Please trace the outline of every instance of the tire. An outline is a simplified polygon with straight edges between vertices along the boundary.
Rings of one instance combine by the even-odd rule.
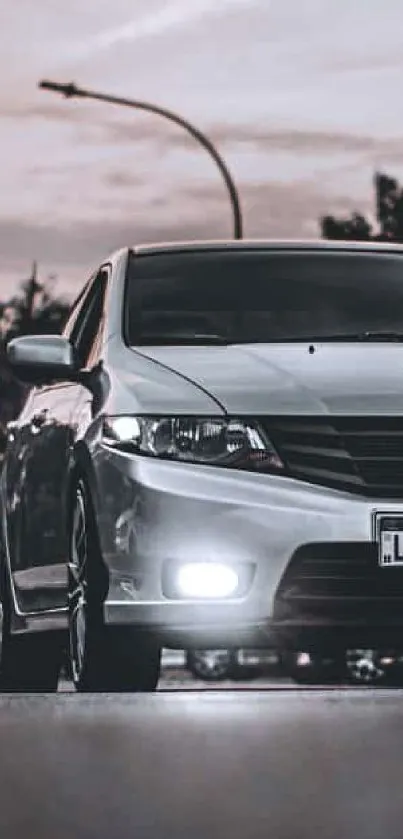
[[[73,496],[70,529],[70,553],[68,570],[69,590],[69,634],[71,667],[74,686],[78,692],[146,692],[155,690],[159,682],[161,659],[161,649],[157,644],[142,638],[135,626],[107,626],[104,622],[102,603],[107,590],[104,568],[99,547],[95,521],[85,484],[79,479]]]
[[[12,634],[11,629],[11,590],[3,551],[1,549],[1,598],[3,610],[3,618],[0,669],[0,692],[13,692],[32,693],[55,692],[58,686],[62,657],[63,644],[65,640],[65,634],[61,632],[43,632]]]
[[[226,650],[193,650],[187,652],[187,668],[196,679],[208,682],[215,682],[233,678],[236,665],[236,657],[232,651]]]

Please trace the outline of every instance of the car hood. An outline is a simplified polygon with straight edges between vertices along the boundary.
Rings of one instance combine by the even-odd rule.
[[[325,343],[315,345],[313,353],[308,344],[296,344],[233,345],[221,347],[174,347],[142,348],[142,354],[168,368],[204,390],[230,414],[294,414],[403,414],[403,344]]]

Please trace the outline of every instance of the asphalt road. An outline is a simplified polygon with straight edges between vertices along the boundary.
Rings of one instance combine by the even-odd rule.
[[[0,696],[0,836],[39,839],[130,839],[137,837],[164,839],[269,839],[345,839],[382,839],[401,839],[403,832],[402,758],[403,746],[403,692],[283,690],[278,686],[276,690],[162,692],[153,695],[81,696],[72,693],[34,697]]]

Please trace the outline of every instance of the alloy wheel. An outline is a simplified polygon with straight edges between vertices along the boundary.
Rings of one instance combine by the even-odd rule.
[[[84,664],[87,630],[86,610],[87,600],[87,585],[86,578],[88,554],[88,540],[85,502],[83,490],[80,486],[77,490],[72,520],[70,539],[69,578],[69,617],[70,649],[73,680],[76,684],[82,676]]]

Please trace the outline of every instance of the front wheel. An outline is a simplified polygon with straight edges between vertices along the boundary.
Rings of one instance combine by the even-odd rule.
[[[155,690],[159,682],[161,659],[161,649],[156,643],[141,638],[137,629],[131,626],[107,626],[104,621],[102,603],[102,579],[104,571],[97,540],[95,522],[85,485],[81,480],[77,485],[73,502],[70,530],[69,593],[69,630],[71,669],[76,690],[82,692],[145,692]]]

